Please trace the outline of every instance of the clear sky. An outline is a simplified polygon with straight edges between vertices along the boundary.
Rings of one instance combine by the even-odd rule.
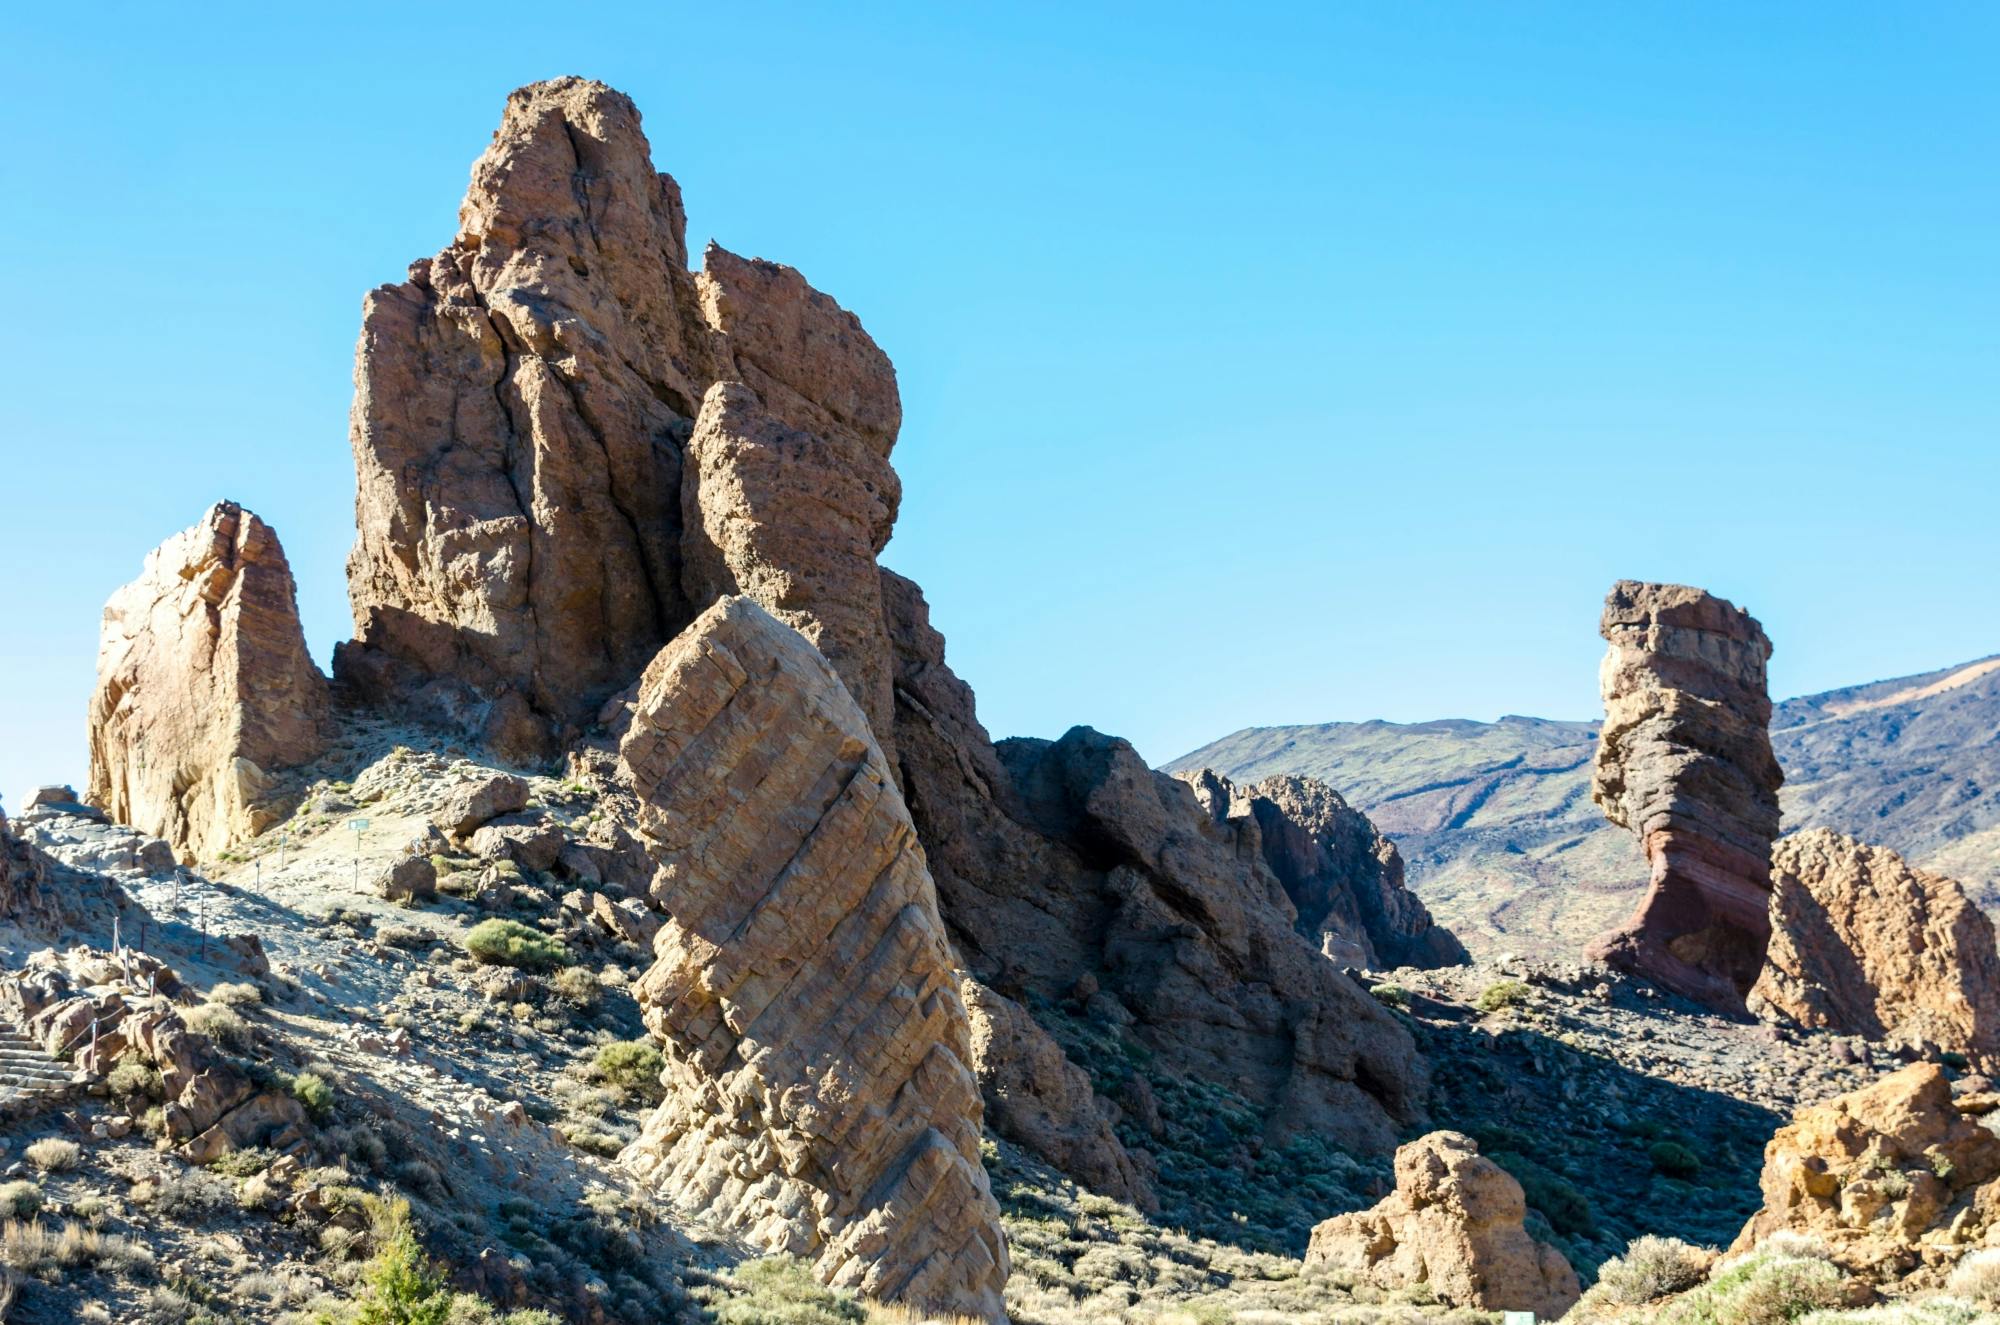
[[[32,5],[0,18],[0,236],[10,280],[0,350],[0,792],[80,776],[100,604],[156,543],[229,496],[275,524],[299,573],[308,638],[323,663],[348,628],[342,564],[353,530],[345,419],[360,295],[447,243],[467,175],[513,86],[566,72],[598,77],[632,94],[689,207],[690,238],[792,263],[858,314],[899,365],[905,512],[885,560],[920,581],[995,734],[1054,734],[1079,721],[1131,737],[1156,762],[1248,723],[1596,712],[1597,607],[1617,576],[1694,581],[1749,606],[1777,640],[1773,688],[1786,695],[1932,668],[2000,650],[2000,8],[1985,4],[1609,4],[513,5],[476,5]]]

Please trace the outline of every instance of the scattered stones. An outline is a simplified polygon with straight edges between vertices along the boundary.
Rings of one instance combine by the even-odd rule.
[[[90,800],[119,821],[166,840],[185,857],[208,857],[276,822],[283,810],[278,773],[313,760],[325,747],[329,705],[326,683],[308,655],[298,615],[292,575],[275,533],[263,521],[232,502],[213,506],[201,522],[150,553],[140,578],[116,592],[104,612],[96,688],[89,709]]]
[[[1921,1053],[1960,1052],[1982,1065],[2000,1065],[2000,961],[1993,924],[1954,880],[1909,866],[1898,854],[1822,828],[1782,838],[1774,853],[1771,939],[1765,969],[1750,999],[1753,1009],[1810,1027],[1840,1031]]]
[[[655,941],[656,961],[635,989],[648,1026],[667,1049],[667,1097],[623,1159],[662,1193],[766,1248],[806,1258],[822,1281],[929,1310],[1000,1321],[1008,1257],[979,1153],[981,1106],[951,952],[912,825],[867,722],[831,667],[799,634],[744,597],[714,606],[648,666],[619,762],[641,805],[639,826],[660,863],[652,894],[669,918]]]
[[[1305,1264],[1350,1270],[1383,1290],[1426,1285],[1446,1304],[1477,1309],[1531,1311],[1543,1319],[1556,1319],[1575,1303],[1581,1292],[1578,1276],[1556,1247],[1534,1241],[1525,1230],[1526,1203],[1521,1185],[1502,1168],[1482,1156],[1469,1136],[1437,1131],[1399,1148],[1395,1158],[1396,1190],[1371,1210],[1337,1216],[1314,1227]]]
[[[1619,581],[1607,597],[1600,631],[1610,645],[1600,675],[1606,710],[1593,772],[1592,797],[1613,823],[1632,830],[1645,850],[1652,874],[1648,890],[1630,922],[1593,942],[1588,955],[1719,1009],[1740,1011],[1762,968],[1769,933],[1770,853],[1779,825],[1778,791],[1784,779],[1768,738],[1771,709],[1765,672],[1772,645],[1757,621],[1725,600],[1687,586]]]

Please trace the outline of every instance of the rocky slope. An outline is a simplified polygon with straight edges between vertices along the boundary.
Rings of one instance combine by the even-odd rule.
[[[1211,767],[1239,782],[1291,772],[1320,778],[1338,791],[1394,841],[1407,862],[1410,884],[1444,923],[1479,953],[1568,954],[1628,912],[1647,878],[1644,859],[1589,801],[1589,768],[1599,724],[1511,716],[1492,723],[1451,720],[1413,724],[1373,722],[1245,729],[1164,765],[1169,771]],[[1774,705],[1771,740],[1787,780],[1779,796],[1785,831],[1824,826],[1895,849],[1913,864],[1957,878],[1988,912],[2000,914],[2000,759],[2000,658],[1786,701]]]

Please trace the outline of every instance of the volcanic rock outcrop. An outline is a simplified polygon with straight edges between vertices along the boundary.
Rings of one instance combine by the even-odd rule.
[[[824,1282],[929,1310],[1002,1320],[1001,1292],[1008,1264],[998,1212],[980,1161],[981,1098],[972,1070],[968,1025],[923,851],[870,727],[830,666],[799,634],[740,596],[711,607],[647,667],[619,763],[639,802],[639,827],[659,865],[651,893],[668,917],[654,940],[655,962],[635,989],[648,1025],[667,1050],[666,1097],[625,1160],[664,1193],[767,1249],[806,1258]]]
[[[711,245],[699,281],[702,303],[734,378],[709,389],[690,442],[682,496],[684,584],[696,604],[735,592],[748,595],[805,635],[838,670],[895,768],[890,655],[875,559],[890,537],[900,500],[900,483],[888,460],[902,417],[893,366],[854,317],[788,267],[743,259]]]
[[[790,269],[709,248],[701,276],[689,272],[682,198],[672,177],[654,170],[638,112],[626,97],[596,82],[564,77],[514,92],[492,143],[474,166],[453,244],[365,299],[350,432],[357,466],[357,542],[348,567],[357,638],[336,655],[337,672],[371,700],[471,732],[507,758],[545,761],[700,610],[724,593],[747,592],[821,645],[888,742],[888,662],[872,560],[892,528],[899,490],[887,460],[901,417],[892,367],[855,319]]]
[[[1831,1029],[1917,1049],[1959,1052],[1989,1067],[2000,1061],[2000,961],[1993,924],[1952,879],[1910,867],[1897,853],[1824,829],[1813,829],[1779,840],[1773,856],[1772,935],[1764,971],[1749,1000],[1755,1010],[1774,1012],[1805,1026]]]
[[[978,979],[1012,997],[1027,992],[1053,1002],[1088,986],[1087,1017],[1129,1028],[1161,1070],[1210,1082],[1241,1095],[1262,1117],[1272,1140],[1311,1131],[1348,1147],[1384,1151],[1420,1111],[1424,1071],[1407,1031],[1293,929],[1294,909],[1242,822],[1215,819],[1184,783],[1148,768],[1129,744],[1082,727],[1055,741],[1011,739],[995,747],[978,721],[971,690],[945,664],[944,643],[915,584],[885,570],[882,585],[896,657],[897,736],[906,792],[959,954]]]
[[[1922,1062],[1821,1105],[1803,1110],[1767,1144],[1761,1182],[1764,1206],[1746,1225],[1732,1249],[1740,1252],[1783,1230],[1820,1239],[1842,1267],[1880,1283],[1943,1269],[2000,1230],[2000,1138],[1987,1125],[2000,1102],[1991,1089],[1956,1094],[1943,1068]]]
[[[1531,1311],[1546,1321],[1562,1316],[1581,1294],[1578,1277],[1560,1250],[1532,1239],[1525,1229],[1526,1203],[1522,1186],[1494,1162],[1479,1155],[1474,1141],[1458,1133],[1440,1130],[1400,1147],[1395,1158],[1396,1190],[1371,1209],[1337,1216],[1314,1227],[1304,1263],[1346,1270],[1385,1291],[1426,1284],[1441,1301],[1456,1306],[1493,1311]]]
[[[1778,791],[1784,778],[1770,745],[1766,668],[1772,647],[1761,626],[1748,613],[1700,589],[1621,580],[1607,596],[1600,631],[1610,645],[1600,672],[1606,715],[1594,760],[1592,796],[1611,821],[1637,835],[1650,865],[1650,886],[1630,922],[1593,943],[1588,955],[1719,1009],[1738,1011],[1761,971],[1769,933],[1770,851],[1779,827]]]
[[[1297,912],[1296,929],[1341,964],[1379,970],[1406,966],[1426,968],[1464,964],[1470,957],[1452,932],[1436,924],[1421,900],[1404,885],[1404,863],[1396,847],[1333,789],[1315,778],[1285,775],[1240,788],[1206,769],[1227,801],[1229,817],[1254,819],[1262,858],[1279,879]],[[1200,797],[1203,786],[1188,778]]]
[[[89,800],[123,823],[166,840],[185,857],[206,857],[268,826],[282,810],[277,774],[315,759],[325,747],[329,706],[326,681],[309,658],[297,610],[293,577],[276,535],[262,519],[226,501],[148,556],[141,577],[114,593],[103,614],[97,685],[89,706]]]
[[[41,891],[45,870],[33,851],[15,835],[4,813],[0,813],[0,923],[32,923],[44,918],[46,904]]]

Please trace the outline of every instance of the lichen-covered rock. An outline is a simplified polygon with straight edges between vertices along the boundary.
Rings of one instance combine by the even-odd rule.
[[[1760,1183],[1765,1204],[1741,1232],[1732,1250],[1745,1251],[1777,1232],[1797,1232],[1820,1240],[1841,1267],[1878,1283],[1936,1276],[1967,1252],[2000,1236],[2000,1138],[1987,1125],[2000,1102],[1992,1092],[1954,1097],[1952,1084],[1939,1066],[1921,1062],[1821,1105],[1804,1109],[1767,1144]]]
[[[710,388],[694,427],[683,488],[684,584],[696,604],[735,592],[750,596],[811,640],[840,673],[895,768],[890,655],[875,559],[891,535],[900,499],[900,483],[888,460],[901,419],[894,368],[853,316],[787,266],[743,259],[712,244],[705,254],[699,289],[730,378]]]
[[[1607,597],[1600,630],[1609,645],[1600,676],[1606,713],[1593,768],[1592,797],[1612,822],[1635,833],[1650,865],[1650,886],[1630,922],[1593,942],[1588,955],[1711,1006],[1738,1012],[1762,968],[1769,933],[1770,851],[1779,827],[1778,791],[1784,779],[1769,740],[1770,703],[1765,672],[1772,648],[1760,624],[1746,612],[1696,587],[1620,581]]]
[[[1046,1160],[1090,1190],[1122,1200],[1146,1211],[1158,1209],[1147,1171],[1121,1143],[1114,1129],[1119,1113],[1115,1105],[1095,1093],[1088,1074],[1069,1059],[1054,1040],[1021,1005],[968,978],[961,983],[961,993],[970,1018],[972,1053],[986,1105],[985,1118],[990,1129]]]
[[[1345,1270],[1385,1291],[1425,1284],[1445,1304],[1491,1311],[1531,1311],[1546,1321],[1562,1316],[1580,1297],[1579,1279],[1560,1250],[1532,1239],[1525,1229],[1526,1203],[1521,1184],[1496,1164],[1478,1154],[1476,1143],[1457,1132],[1436,1131],[1398,1149],[1395,1160],[1396,1190],[1371,1209],[1337,1216],[1314,1227],[1304,1263]]]
[[[2000,1059],[2000,958],[1993,924],[1955,880],[1909,866],[1898,854],[1823,828],[1781,838],[1773,857],[1772,935],[1762,976],[1751,996],[1752,1008],[1808,1026],[1855,1034],[1914,1050],[1959,1052],[1990,1068]]]
[[[358,539],[347,568],[357,639],[337,654],[336,669],[368,696],[474,732],[509,759],[548,758],[563,728],[586,721],[691,615],[679,577],[681,451],[713,374],[710,340],[688,266],[679,186],[653,168],[638,112],[624,95],[586,79],[560,78],[515,91],[492,142],[474,166],[453,244],[365,298],[350,432],[356,462]]]
[[[325,748],[329,707],[326,683],[307,651],[296,605],[293,576],[274,532],[258,516],[226,501],[148,556],[141,576],[115,593],[104,611],[96,686],[89,708],[89,799],[119,821],[167,841],[186,858],[208,857],[274,823],[284,810],[277,774],[315,759]]]
[[[929,1310],[1000,1320],[1008,1255],[979,1154],[981,1106],[967,1023],[924,854],[868,724],[828,663],[798,634],[746,598],[728,598],[707,611],[648,666],[620,752],[620,772],[637,796],[639,828],[659,865],[651,895],[668,917],[654,940],[655,962],[635,988],[647,1023],[668,1054],[667,1098],[625,1154],[626,1162],[664,1194],[768,1250],[806,1258],[824,1282]]]
[[[1016,739],[995,747],[978,721],[970,689],[945,665],[943,642],[914,583],[885,571],[884,594],[896,656],[897,740],[910,804],[959,954],[982,984],[1061,1001],[1089,975],[1104,1012],[1126,1019],[1160,1072],[1199,1079],[1238,1094],[1259,1114],[1270,1142],[1310,1132],[1352,1149],[1389,1151],[1398,1129],[1419,1118],[1425,1071],[1407,1031],[1293,928],[1295,912],[1282,886],[1261,859],[1250,821],[1216,819],[1184,783],[1149,769],[1129,744],[1080,727],[1055,742]]]
[[[1228,816],[1255,820],[1261,856],[1280,881],[1297,912],[1296,928],[1340,963],[1372,969],[1458,965],[1470,960],[1465,948],[1449,930],[1437,925],[1420,899],[1405,886],[1403,861],[1396,847],[1328,785],[1308,776],[1282,775],[1240,788],[1208,769],[1198,774],[1180,774],[1202,797],[1205,778],[1215,784],[1209,792],[1226,800]]]

